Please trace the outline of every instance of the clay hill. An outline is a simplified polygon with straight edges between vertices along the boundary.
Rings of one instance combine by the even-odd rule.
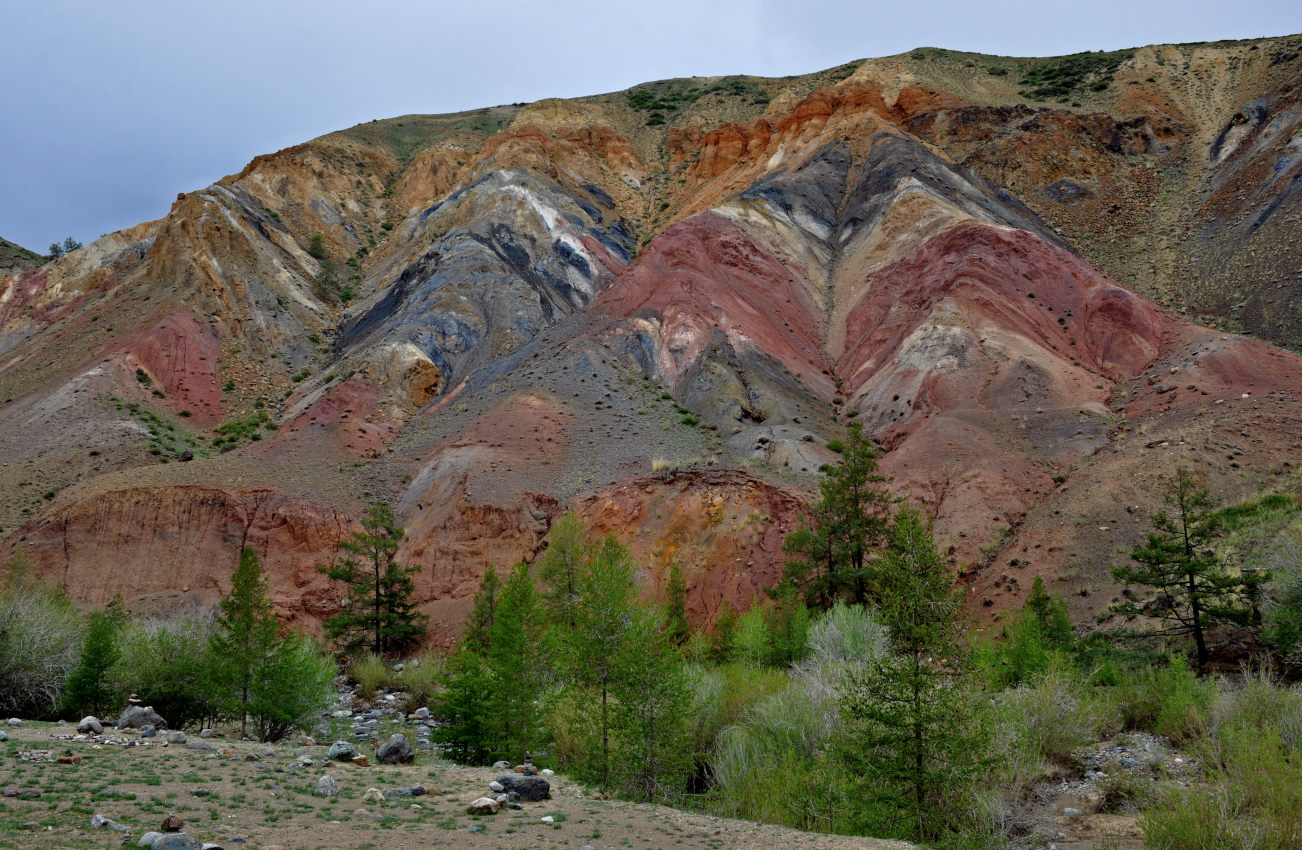
[[[27,271],[40,265],[45,261],[44,257],[0,237],[0,274],[7,274]]]
[[[614,533],[640,555],[647,598],[662,596],[669,563],[683,566],[693,617],[708,622],[724,599],[743,607],[782,571],[782,544],[850,419],[857,417],[880,444],[896,490],[930,510],[980,617],[1019,603],[1037,574],[1070,597],[1077,617],[1099,610],[1118,592],[1108,572],[1141,537],[1177,464],[1205,472],[1217,498],[1242,497],[1293,471],[1302,440],[1302,314],[1302,36],[1021,60],[923,49],[794,78],[696,78],[656,82],[613,94],[371,122],[251,161],[241,172],[178,199],[166,215],[0,281],[0,558],[23,548],[37,569],[86,604],[223,594],[242,545],[258,551],[284,616],[312,627],[339,603],[315,565],[332,561],[368,501],[390,499],[407,532],[402,558],[421,567],[418,591],[439,643],[452,640],[484,569],[534,558],[561,512],[577,509],[593,533]]]

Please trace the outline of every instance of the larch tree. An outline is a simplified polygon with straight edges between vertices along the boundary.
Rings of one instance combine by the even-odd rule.
[[[266,581],[253,548],[244,547],[233,576],[231,594],[220,602],[220,610],[210,642],[213,658],[218,668],[218,675],[231,690],[233,711],[240,716],[242,738],[247,734],[250,702],[259,671],[275,652],[280,630],[279,624],[272,610]]]

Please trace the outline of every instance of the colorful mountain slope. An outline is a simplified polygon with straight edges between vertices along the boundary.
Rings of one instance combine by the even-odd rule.
[[[314,625],[339,603],[315,567],[334,558],[366,501],[392,500],[408,535],[401,556],[422,568],[416,589],[441,644],[453,640],[483,570],[535,557],[560,512],[577,509],[593,533],[615,533],[639,554],[648,599],[659,597],[671,562],[684,567],[693,617],[707,622],[725,600],[742,607],[782,572],[782,546],[846,422],[857,417],[880,444],[897,492],[929,510],[979,613],[1016,605],[1036,574],[1068,592],[1079,616],[1103,607],[1114,593],[1107,568],[1133,545],[1176,464],[1203,469],[1219,497],[1242,495],[1289,471],[1288,453],[1302,446],[1302,360],[1269,345],[1194,324],[1142,295],[1185,309],[1294,291],[1296,271],[1265,272],[1251,258],[1290,263],[1277,237],[1292,219],[1294,100],[1302,60],[1285,58],[1293,38],[1038,60],[994,59],[927,49],[796,78],[668,81],[599,97],[373,122],[255,160],[240,173],[178,199],[170,214],[0,281],[0,521],[6,552],[20,549],[85,603],[180,592],[215,598],[244,544],[260,552],[284,615]],[[1275,333],[1236,305],[1217,320]],[[1242,286],[1215,277],[1240,263]]]

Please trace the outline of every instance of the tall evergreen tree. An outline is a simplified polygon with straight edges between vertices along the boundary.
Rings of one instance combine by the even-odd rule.
[[[674,646],[682,648],[686,643],[690,635],[690,625],[686,610],[686,599],[687,587],[677,562],[670,565],[667,589],[667,598],[665,612],[665,635]]]
[[[968,730],[967,699],[953,684],[960,667],[959,627],[960,597],[952,589],[952,579],[934,543],[930,524],[915,509],[900,510],[889,530],[887,548],[878,573],[879,617],[890,631],[892,652],[872,664],[865,673],[850,675],[843,703],[854,729],[844,756],[854,770],[865,776],[867,793],[881,821],[876,829],[897,829],[917,839],[928,840],[940,834],[946,814],[945,795],[958,789],[976,769],[975,740]]]
[[[787,537],[783,550],[792,556],[784,576],[803,593],[809,606],[826,610],[840,598],[858,605],[869,601],[871,586],[871,553],[879,544],[887,526],[891,498],[883,485],[890,479],[877,471],[878,451],[863,433],[861,423],[855,421],[849,427],[846,440],[835,444],[841,454],[841,460],[825,469],[820,501],[811,508],[809,522]]]
[[[494,566],[490,565],[482,578],[464,627],[461,640],[462,646],[482,656],[486,654],[489,648],[490,632],[494,622],[502,585]]]
[[[106,609],[89,614],[86,637],[79,663],[68,682],[64,694],[64,705],[70,709],[79,712],[88,711],[98,717],[104,709],[109,707],[109,700],[113,690],[109,675],[120,654],[117,640],[124,620],[120,597],[114,600]]]
[[[513,759],[523,757],[529,750],[539,748],[546,738],[541,727],[543,697],[550,677],[544,650],[544,615],[540,599],[531,578],[528,565],[520,563],[512,572],[503,588],[489,634],[487,657],[491,677],[492,713],[500,727],[498,752]]]
[[[577,595],[573,612],[576,625],[565,641],[566,671],[571,684],[592,689],[599,756],[592,758],[592,769],[584,771],[604,787],[610,785],[611,721],[610,715],[613,692],[625,658],[635,611],[633,577],[637,567],[628,551],[611,535],[599,544],[585,563],[576,583]]]
[[[238,565],[233,575],[231,594],[220,602],[220,611],[211,640],[212,654],[218,669],[217,674],[231,690],[231,704],[227,707],[241,719],[241,737],[246,737],[252,691],[257,674],[275,650],[280,628],[272,610],[266,582],[256,554],[252,548],[247,547],[242,550]]]
[[[579,592],[579,578],[585,563],[592,555],[592,547],[587,540],[582,522],[574,511],[564,513],[553,525],[547,538],[548,546],[537,562],[538,577],[541,583],[546,607],[553,621],[572,629],[576,626],[575,607]]]
[[[1241,572],[1229,569],[1214,549],[1214,542],[1223,532],[1222,518],[1212,507],[1209,492],[1189,470],[1178,468],[1175,481],[1164,499],[1172,510],[1159,512],[1154,518],[1145,544],[1130,553],[1134,564],[1115,567],[1112,575],[1121,582],[1154,588],[1158,601],[1141,608],[1129,600],[1116,608],[1129,616],[1140,613],[1172,623],[1162,634],[1192,635],[1200,669],[1208,663],[1207,630],[1221,623],[1248,625],[1254,617],[1253,597],[1270,577],[1266,572]]]
[[[379,655],[392,655],[417,643],[424,634],[428,623],[428,616],[419,612],[413,599],[416,568],[399,565],[395,558],[403,535],[389,506],[382,501],[372,504],[362,522],[363,529],[340,545],[349,555],[332,566],[318,567],[327,577],[344,585],[345,596],[341,611],[325,623],[326,636],[348,654],[367,648]]]
[[[691,730],[692,699],[681,654],[653,612],[634,608],[630,615],[617,673],[611,680],[613,699],[610,717],[614,743],[610,780],[614,785],[637,799],[649,802],[662,800],[682,791],[692,767]]]

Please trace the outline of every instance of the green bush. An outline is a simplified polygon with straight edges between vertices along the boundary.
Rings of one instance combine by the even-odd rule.
[[[351,662],[347,668],[347,676],[356,683],[358,694],[366,700],[372,700],[381,688],[390,688],[395,680],[394,671],[375,653],[365,653]]]
[[[134,692],[143,704],[151,706],[176,730],[219,717],[221,696],[215,684],[215,669],[208,649],[215,622],[215,611],[212,607],[182,606],[166,618],[147,618],[126,623],[119,637],[120,655],[111,672],[111,679],[119,700]]]
[[[1171,738],[1177,745],[1192,739],[1205,729],[1216,688],[1213,681],[1199,679],[1183,656],[1173,656],[1167,666],[1144,668],[1131,673],[1120,686],[1122,720],[1126,728],[1149,731]]]
[[[0,591],[0,712],[7,716],[15,715],[45,717],[59,705],[65,684],[79,660],[82,642],[80,615],[62,591],[50,588],[33,575],[24,555],[20,553],[13,561],[5,585]]]

